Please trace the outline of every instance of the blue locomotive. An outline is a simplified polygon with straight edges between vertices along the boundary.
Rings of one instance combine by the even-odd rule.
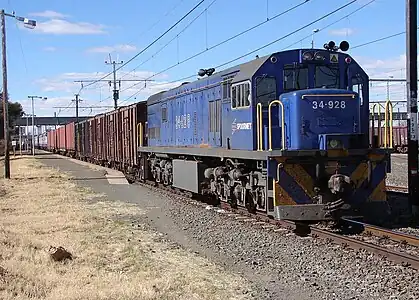
[[[274,218],[301,221],[313,221],[337,219],[343,216],[362,216],[377,219],[388,214],[385,180],[390,158],[390,150],[386,148],[377,148],[370,144],[369,133],[369,104],[368,75],[352,57],[345,53],[350,45],[344,41],[338,46],[333,42],[324,45],[324,49],[297,49],[270,54],[216,73],[213,68],[199,70],[199,80],[184,83],[176,88],[153,95],[147,100],[147,122],[139,125],[140,135],[148,138],[138,146],[140,180],[150,180],[194,193],[210,195],[233,206],[247,207],[251,211],[263,212]]]

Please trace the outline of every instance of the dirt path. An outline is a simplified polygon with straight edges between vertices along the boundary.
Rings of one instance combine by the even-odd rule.
[[[101,195],[95,195],[87,190],[76,186],[69,176],[46,167],[31,158],[12,159],[11,166],[13,172],[11,181],[1,179],[0,214],[0,299],[189,299],[250,299],[249,287],[244,279],[227,271],[194,253],[190,253],[173,244],[162,239],[162,235],[157,232],[153,232],[140,225],[132,226],[129,216],[137,216],[143,213],[138,206],[120,202],[109,202]],[[54,262],[48,252],[50,246],[62,246],[74,255],[74,259],[63,262]]]

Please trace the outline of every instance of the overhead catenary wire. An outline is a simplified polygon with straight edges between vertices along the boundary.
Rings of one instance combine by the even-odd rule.
[[[149,44],[139,52],[115,69],[115,72],[119,70],[128,64],[139,56],[147,50],[153,45],[166,35],[169,32],[174,28],[188,16],[200,6],[206,0],[202,0],[191,9],[183,16],[171,26],[163,33],[157,38],[155,39]],[[110,72],[98,79],[86,85],[85,87],[92,85],[100,81],[113,74],[113,72]]]
[[[374,40],[361,44],[351,47],[351,49],[354,49],[362,47],[375,43],[382,41],[398,36],[405,34],[406,34],[406,31],[405,31],[390,35]],[[419,26],[416,28],[419,29]]]
[[[206,47],[206,49],[195,54],[175,64],[156,74],[151,77],[147,78],[146,81],[166,71],[186,62],[203,54],[220,46],[241,36],[251,31],[292,11],[311,1],[312,0],[303,0],[303,1],[277,14],[270,18],[236,34],[210,47]],[[163,50],[166,47],[191,25],[208,9],[213,5],[216,0],[213,0],[208,6],[205,10],[204,10],[197,16],[176,36],[144,62],[137,66],[132,70],[134,70],[153,58],[157,54]],[[142,83],[142,81],[120,91],[121,92],[125,91]],[[98,104],[109,99],[111,97],[101,100]],[[132,98],[131,97],[119,103],[121,104]],[[140,91],[144,89],[143,87]]]
[[[213,0],[207,7],[206,9],[205,9],[189,22],[181,31],[170,40],[162,47],[154,53],[147,59],[135,67],[132,71],[128,72],[120,78],[123,78],[129,75],[129,74],[137,69],[152,59],[159,53],[172,43],[175,40],[184,32],[201,16],[218,0]]]
[[[170,9],[159,19],[148,28],[142,32],[136,37],[137,39],[143,36],[145,33],[150,31],[157,25],[166,17],[176,9],[184,0],[181,0],[178,2]]]
[[[370,1],[366,3],[360,7],[353,11],[349,13],[335,21],[317,30],[320,32],[342,21],[358,12],[371,4],[377,0],[370,0]],[[307,39],[308,38],[312,37],[312,33],[310,33],[310,34],[299,40],[294,42],[288,46],[282,49],[283,50],[288,49],[301,42]]]
[[[312,0],[305,0],[281,12],[266,20],[252,26],[212,46],[206,48],[206,49],[194,54],[186,59],[175,64],[168,68],[172,68],[178,65],[186,62],[205,53],[218,47],[243,35],[265,24],[278,18],[279,17],[284,15],[294,10],[311,1]],[[176,36],[155,53],[148,59],[134,68],[135,69],[143,65],[150,60],[157,54],[167,47],[171,42],[177,38]],[[203,14],[207,10],[204,10],[190,23],[181,31],[178,35],[187,29],[197,18]],[[215,0],[206,8],[208,9],[217,0]]]

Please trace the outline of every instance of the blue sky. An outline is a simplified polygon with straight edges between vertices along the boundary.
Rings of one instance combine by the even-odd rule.
[[[69,102],[80,89],[80,84],[72,81],[86,79],[96,79],[111,71],[111,66],[104,64],[111,51],[112,58],[127,61],[162,33],[199,2],[199,0],[166,0],[152,1],[136,0],[114,1],[104,0],[100,1],[0,0],[1,5],[8,13],[15,11],[16,15],[35,19],[39,25],[32,30],[19,25],[11,18],[7,18],[7,31],[8,87],[11,100],[21,102],[25,111],[29,113],[31,108],[27,96],[32,94],[49,98],[45,101],[36,99],[35,114],[39,116],[52,116],[55,110],[61,116],[74,115],[74,103]],[[240,0],[206,0],[201,6],[157,43],[119,71],[117,76],[126,79],[146,78],[192,55],[216,44],[303,1],[293,0]],[[122,82],[120,101],[122,105],[145,99],[151,94],[165,88],[178,85],[177,80],[195,73],[200,69],[219,65],[280,37],[351,1],[347,0],[311,0],[292,12],[277,18],[238,38],[154,77],[155,81],[129,88],[132,82]],[[345,38],[353,46],[405,30],[405,0],[376,0],[365,8],[330,27],[315,34],[315,45],[320,46],[332,39],[338,43]],[[393,76],[398,79],[405,76],[405,35],[401,36],[367,46],[349,50],[350,54],[355,57],[373,78]],[[310,36],[313,29],[322,28],[350,13],[370,0],[359,0],[347,8],[277,43],[234,63],[239,63],[253,58],[256,54],[260,56],[283,49],[306,36]],[[111,89],[105,81],[80,90],[81,106],[112,106]],[[386,96],[386,84],[375,84],[371,89],[371,97],[384,100]],[[404,85],[397,83],[390,86],[391,99],[404,99]],[[107,108],[91,108],[80,111],[80,115],[92,115],[102,112]],[[311,47],[311,36],[293,47]],[[183,32],[178,33],[201,12],[205,12]],[[151,59],[149,58],[173,38],[173,42]],[[70,105],[69,109],[60,109],[52,107]],[[136,97],[123,101],[135,93]]]

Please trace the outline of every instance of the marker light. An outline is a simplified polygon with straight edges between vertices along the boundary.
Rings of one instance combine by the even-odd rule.
[[[313,58],[313,56],[311,52],[305,52],[303,55],[303,60],[312,60]]]
[[[315,60],[325,60],[325,57],[320,53],[315,53]]]

